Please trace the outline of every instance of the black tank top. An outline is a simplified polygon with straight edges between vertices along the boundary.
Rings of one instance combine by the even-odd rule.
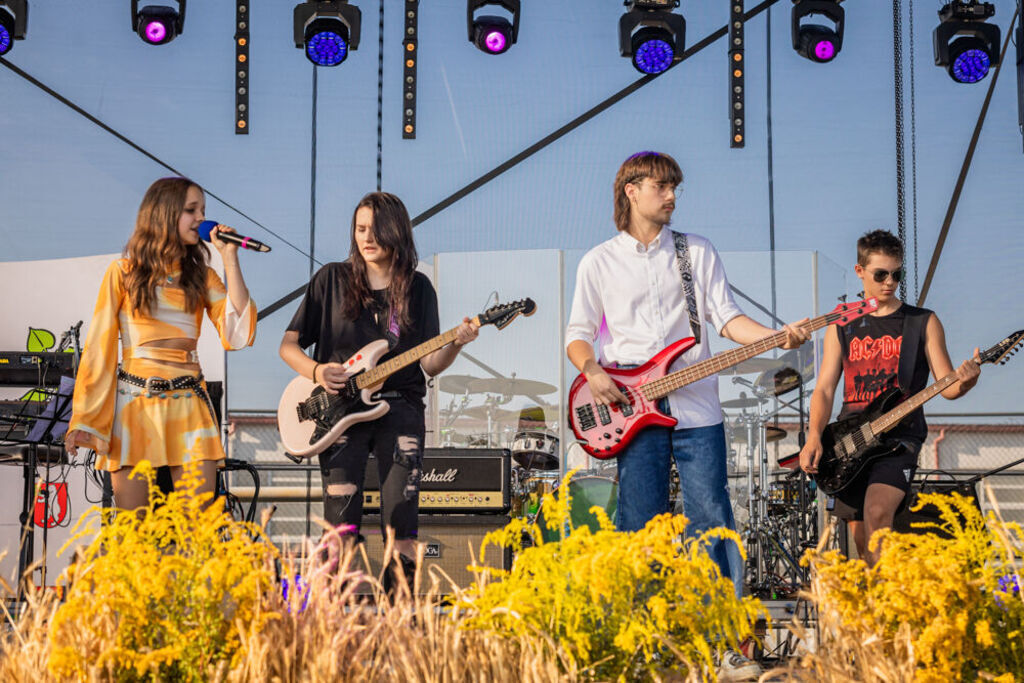
[[[929,367],[925,353],[925,336],[923,330],[931,311],[904,304],[893,313],[883,316],[864,316],[838,329],[843,359],[844,391],[840,419],[859,413],[876,397],[889,388],[898,384],[897,379],[901,356],[914,354],[906,360],[912,362],[909,387],[900,387],[906,396],[917,393],[928,385]],[[888,437],[923,443],[928,434],[923,409],[918,408],[888,433]],[[908,315],[917,318],[921,326],[921,333],[916,335],[917,340],[916,349],[902,348]]]

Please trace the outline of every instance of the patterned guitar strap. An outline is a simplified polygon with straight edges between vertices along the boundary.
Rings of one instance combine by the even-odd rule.
[[[687,239],[685,234],[672,230],[673,239],[676,253],[676,263],[686,300],[690,325],[696,344],[701,344],[701,329],[697,306]]]

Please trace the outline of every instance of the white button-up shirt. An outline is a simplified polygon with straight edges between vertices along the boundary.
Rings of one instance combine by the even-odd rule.
[[[565,344],[580,340],[593,344],[600,364],[642,364],[675,341],[692,335],[686,299],[676,262],[676,254],[670,229],[665,226],[650,244],[643,244],[624,231],[586,252],[578,267],[576,285]],[[719,333],[730,320],[742,313],[732,296],[721,259],[708,239],[688,232],[687,237],[702,341],[680,356],[670,369],[674,371],[710,357],[705,321],[711,322]],[[668,396],[671,413],[678,421],[677,429],[710,426],[723,421],[718,394],[718,379],[715,375],[679,389]]]

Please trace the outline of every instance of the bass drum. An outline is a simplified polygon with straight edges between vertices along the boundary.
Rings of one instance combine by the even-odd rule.
[[[585,475],[573,477],[568,486],[570,498],[570,520],[573,528],[587,526],[595,533],[600,530],[599,519],[589,511],[595,505],[603,509],[614,523],[617,506],[617,483],[611,478],[599,476]],[[541,510],[536,517],[536,522],[540,528],[542,540],[547,543],[561,541],[561,535],[558,529],[552,530],[547,527],[543,512]],[[553,495],[559,498],[561,486],[554,487]]]

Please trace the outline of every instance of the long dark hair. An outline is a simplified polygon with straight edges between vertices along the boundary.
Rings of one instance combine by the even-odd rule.
[[[373,304],[373,297],[368,278],[366,264],[359,250],[355,236],[356,214],[361,207],[369,207],[373,213],[373,230],[375,241],[390,254],[392,259],[391,278],[387,291],[388,303],[401,329],[408,330],[411,324],[409,309],[409,292],[418,261],[418,257],[413,238],[411,221],[405,206],[397,196],[382,192],[372,192],[362,198],[353,213],[351,231],[351,242],[347,268],[343,270],[346,277],[346,294],[342,310],[343,317],[354,321],[363,310]]]
[[[124,279],[131,310],[146,315],[151,314],[156,297],[156,288],[169,275],[181,267],[180,285],[184,291],[187,311],[191,312],[204,305],[206,289],[206,276],[209,253],[208,247],[202,242],[195,245],[184,245],[178,233],[178,221],[184,209],[189,188],[196,187],[201,193],[202,188],[188,178],[170,177],[157,180],[148,189],[141,202],[134,231],[122,253],[131,265]]]

